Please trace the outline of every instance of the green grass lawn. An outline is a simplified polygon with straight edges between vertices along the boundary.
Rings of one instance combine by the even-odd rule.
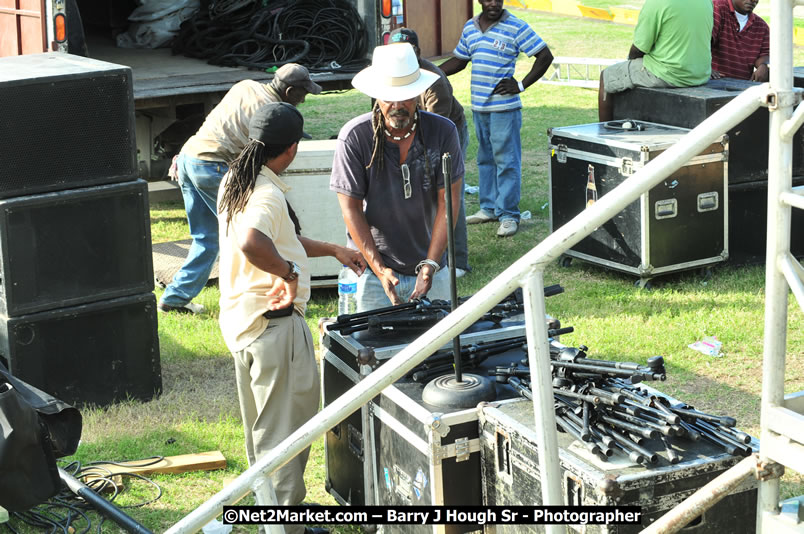
[[[653,291],[637,290],[632,277],[575,261],[568,267],[548,266],[544,283],[563,285],[565,293],[546,299],[547,312],[576,330],[561,341],[571,346],[588,345],[590,357],[644,362],[653,355],[665,356],[669,379],[658,388],[702,410],[737,417],[739,428],[758,435],[763,341],[764,266],[718,266],[710,279],[692,271],[658,280]],[[201,317],[159,315],[159,331],[164,392],[151,402],[126,402],[101,409],[85,408],[82,442],[72,462],[123,460],[221,450],[229,464],[223,471],[154,477],[164,492],[158,502],[126,511],[155,532],[163,531],[218,491],[247,467],[231,358],[222,341],[217,322],[219,292],[213,284],[196,299],[211,312]],[[549,234],[547,128],[597,121],[595,90],[536,84],[523,97],[523,190],[521,209],[533,213],[513,239],[495,238],[496,225],[469,226],[471,273],[458,281],[458,295],[472,295]],[[629,48],[632,27],[517,10],[548,43],[556,56],[623,57]],[[349,118],[368,109],[368,98],[351,91],[310,97],[300,108],[306,119],[305,129],[317,139],[330,138]],[[804,315],[792,297],[789,304],[788,357],[785,391],[804,390]],[[176,204],[151,205],[153,242],[186,238],[183,206]],[[309,502],[335,503],[324,489],[325,473],[322,441],[314,444],[306,476]],[[315,290],[309,306],[307,320],[317,339],[318,319],[336,314],[336,294],[331,290]],[[723,357],[716,359],[691,350],[686,345],[711,334],[723,341]],[[451,78],[458,99],[469,106],[469,69]],[[804,479],[790,473],[783,478],[783,497],[804,494]],[[476,142],[473,137],[467,158],[467,183],[477,185]],[[148,497],[147,490],[132,486],[119,498],[121,503],[133,504]],[[467,214],[478,208],[476,196],[467,196]],[[524,58],[518,63],[518,78],[531,67]],[[12,520],[14,526],[24,532],[37,532]],[[335,527],[334,532],[356,532],[355,528]],[[108,521],[103,532],[117,531]],[[248,532],[246,528],[236,527],[234,532]]]

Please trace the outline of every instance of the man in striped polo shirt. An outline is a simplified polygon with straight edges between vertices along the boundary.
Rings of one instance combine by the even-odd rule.
[[[501,237],[513,236],[517,231],[520,217],[519,206],[521,190],[521,147],[520,132],[522,119],[519,93],[542,77],[552,62],[553,56],[546,44],[527,24],[503,8],[503,0],[478,0],[482,10],[480,14],[467,22],[452,57],[439,67],[449,76],[462,70],[472,61],[471,84],[471,102],[478,145],[479,192],[480,210],[466,219],[468,225],[500,220],[497,235]],[[517,58],[521,52],[530,57],[536,56],[528,74],[519,82],[514,77]]]
[[[724,76],[761,82],[767,82],[769,78],[769,27],[763,19],[752,12],[757,4],[756,0],[714,0],[714,19],[711,48],[712,54],[712,78],[716,79]]]

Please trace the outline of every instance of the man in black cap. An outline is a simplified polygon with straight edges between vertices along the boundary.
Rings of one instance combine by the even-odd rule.
[[[421,57],[418,37],[415,31],[408,28],[396,28],[390,34],[388,43],[408,42],[413,46],[420,68],[437,74],[439,78],[419,97],[419,109],[440,115],[449,119],[454,123],[457,129],[463,158],[465,159],[469,141],[469,131],[463,107],[453,95],[453,89],[446,75],[433,63]],[[468,260],[467,228],[466,224],[464,196],[461,195],[460,209],[454,229],[455,249],[456,274],[459,278],[471,270]]]
[[[248,141],[249,120],[258,109],[270,102],[284,102],[297,106],[304,102],[307,93],[319,94],[322,88],[312,81],[308,70],[303,66],[290,63],[279,68],[268,85],[252,80],[244,80],[234,85],[208,116],[196,134],[185,143],[176,161],[176,177],[180,184],[186,210],[192,242],[185,262],[166,289],[157,306],[160,312],[203,313],[204,307],[191,301],[205,286],[218,254],[217,218],[215,204],[221,179],[228,169],[229,163],[238,156]]]
[[[225,343],[234,357],[236,378],[248,458],[251,465],[309,420],[318,411],[320,387],[312,336],[303,316],[311,291],[308,257],[331,256],[361,275],[366,265],[360,253],[345,247],[302,237],[297,217],[284,195],[288,187],[279,176],[292,162],[303,134],[303,118],[296,108],[286,103],[270,103],[258,110],[250,122],[249,141],[224,178],[218,197],[220,246],[220,324]],[[279,505],[300,505],[306,494],[303,475],[309,453],[309,448],[272,474],[272,480]],[[285,533],[320,532],[300,525],[285,525]]]

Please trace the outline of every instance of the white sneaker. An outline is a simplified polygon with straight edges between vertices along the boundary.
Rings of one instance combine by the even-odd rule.
[[[513,236],[518,230],[518,224],[516,220],[510,219],[504,219],[501,223],[499,228],[497,232],[497,237],[506,237]]]
[[[498,220],[496,217],[488,215],[485,211],[481,209],[474,214],[466,217],[466,224],[476,224],[490,222]]]
[[[457,268],[455,270],[455,277],[458,278],[459,278],[463,277],[466,273],[465,269]]]

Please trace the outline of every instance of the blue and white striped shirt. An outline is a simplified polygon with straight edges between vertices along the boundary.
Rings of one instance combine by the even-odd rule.
[[[456,58],[472,61],[471,80],[471,103],[473,111],[489,112],[514,110],[522,107],[521,101],[518,95],[491,95],[492,91],[502,79],[514,76],[516,60],[521,51],[530,57],[536,54],[547,45],[526,23],[505,10],[499,20],[482,33],[477,20],[479,15],[468,21],[464,26],[460,40],[453,53]]]

